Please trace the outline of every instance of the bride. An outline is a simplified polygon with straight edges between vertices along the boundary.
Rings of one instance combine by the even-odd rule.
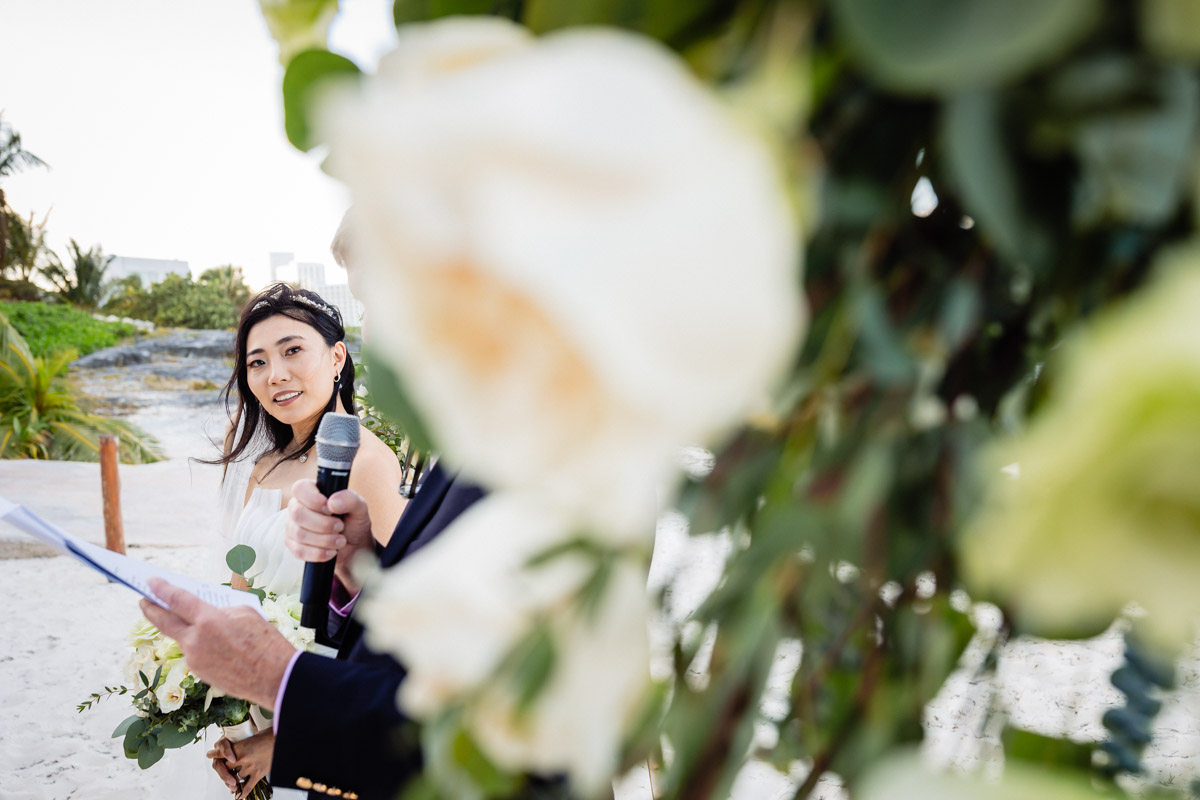
[[[212,462],[226,467],[222,483],[223,529],[229,537],[228,545],[250,545],[257,557],[245,574],[255,588],[283,595],[299,595],[304,565],[284,547],[283,530],[292,485],[299,479],[316,477],[315,437],[321,417],[328,411],[354,413],[354,364],[344,342],[345,332],[339,311],[314,293],[279,283],[265,289],[247,303],[236,330],[234,371],[222,394],[227,409],[237,395],[222,457]],[[402,481],[400,461],[388,446],[364,427],[348,486],[362,496],[372,510],[373,534],[381,546],[387,543],[406,501],[397,491]],[[274,742],[270,721],[254,708],[256,735],[235,744],[222,737],[208,754],[218,776],[236,797],[243,798],[269,773]],[[278,789],[275,797],[306,797],[304,792]],[[245,589],[246,583],[235,573],[233,585]]]

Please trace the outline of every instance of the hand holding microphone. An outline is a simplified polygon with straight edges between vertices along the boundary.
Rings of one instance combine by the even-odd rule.
[[[325,499],[348,487],[351,466],[359,446],[359,421],[354,415],[331,412],[322,417],[316,437],[317,464],[316,497],[299,481],[294,488],[292,501],[289,505],[287,544],[294,554],[306,561],[300,595],[302,607],[301,624],[316,630],[318,642],[325,639],[335,561],[329,555],[330,549],[336,553],[339,529],[345,532],[345,542],[349,544],[352,532],[338,521],[314,509],[325,505]],[[365,528],[369,537],[370,527],[368,518]]]

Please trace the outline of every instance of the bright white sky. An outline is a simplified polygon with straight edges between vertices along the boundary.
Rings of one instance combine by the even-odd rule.
[[[0,112],[21,135],[23,146],[46,161],[52,169],[30,169],[5,179],[3,186],[11,206],[21,215],[49,213],[50,246],[65,258],[69,236],[86,248],[98,243],[107,254],[187,260],[194,274],[226,262],[242,266],[253,289],[267,283],[269,251],[295,252],[298,260],[325,262],[330,283],[345,280],[327,250],[348,200],[342,186],[318,171],[317,160],[289,146],[282,128],[281,65],[255,0],[0,0]],[[331,32],[331,47],[369,70],[394,39],[389,0],[345,0]]]

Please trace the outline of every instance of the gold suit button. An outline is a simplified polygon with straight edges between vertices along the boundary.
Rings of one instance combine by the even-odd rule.
[[[344,800],[358,800],[358,795],[353,792],[346,792],[343,796]]]
[[[317,792],[324,793],[326,792],[328,787],[322,783],[315,783],[312,785],[312,789]]]
[[[342,790],[336,787],[329,787],[327,794],[332,797],[339,797],[343,796]]]
[[[313,787],[313,781],[305,777],[298,777],[296,780],[296,787],[303,790],[307,790]]]

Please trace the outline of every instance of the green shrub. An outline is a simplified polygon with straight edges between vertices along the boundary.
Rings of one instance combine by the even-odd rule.
[[[105,313],[153,321],[157,326],[199,329],[230,329],[236,326],[242,309],[251,294],[240,269],[231,265],[207,270],[198,279],[171,273],[162,281],[143,288],[138,277],[130,276],[114,281],[109,287],[109,299],[101,309]]]
[[[128,323],[107,322],[95,319],[91,315],[66,305],[31,302],[0,303],[0,310],[20,333],[35,356],[47,357],[55,353],[73,350],[82,355],[117,344],[120,340],[135,335],[136,329]]]
[[[163,456],[160,446],[153,438],[127,421],[109,418],[90,413],[82,407],[82,400],[67,381],[66,376],[73,350],[67,349],[43,357],[33,354],[22,336],[0,312],[0,459],[24,458],[81,461],[98,461],[100,434],[115,434],[119,440],[119,457],[125,463],[148,463],[160,460]]]

